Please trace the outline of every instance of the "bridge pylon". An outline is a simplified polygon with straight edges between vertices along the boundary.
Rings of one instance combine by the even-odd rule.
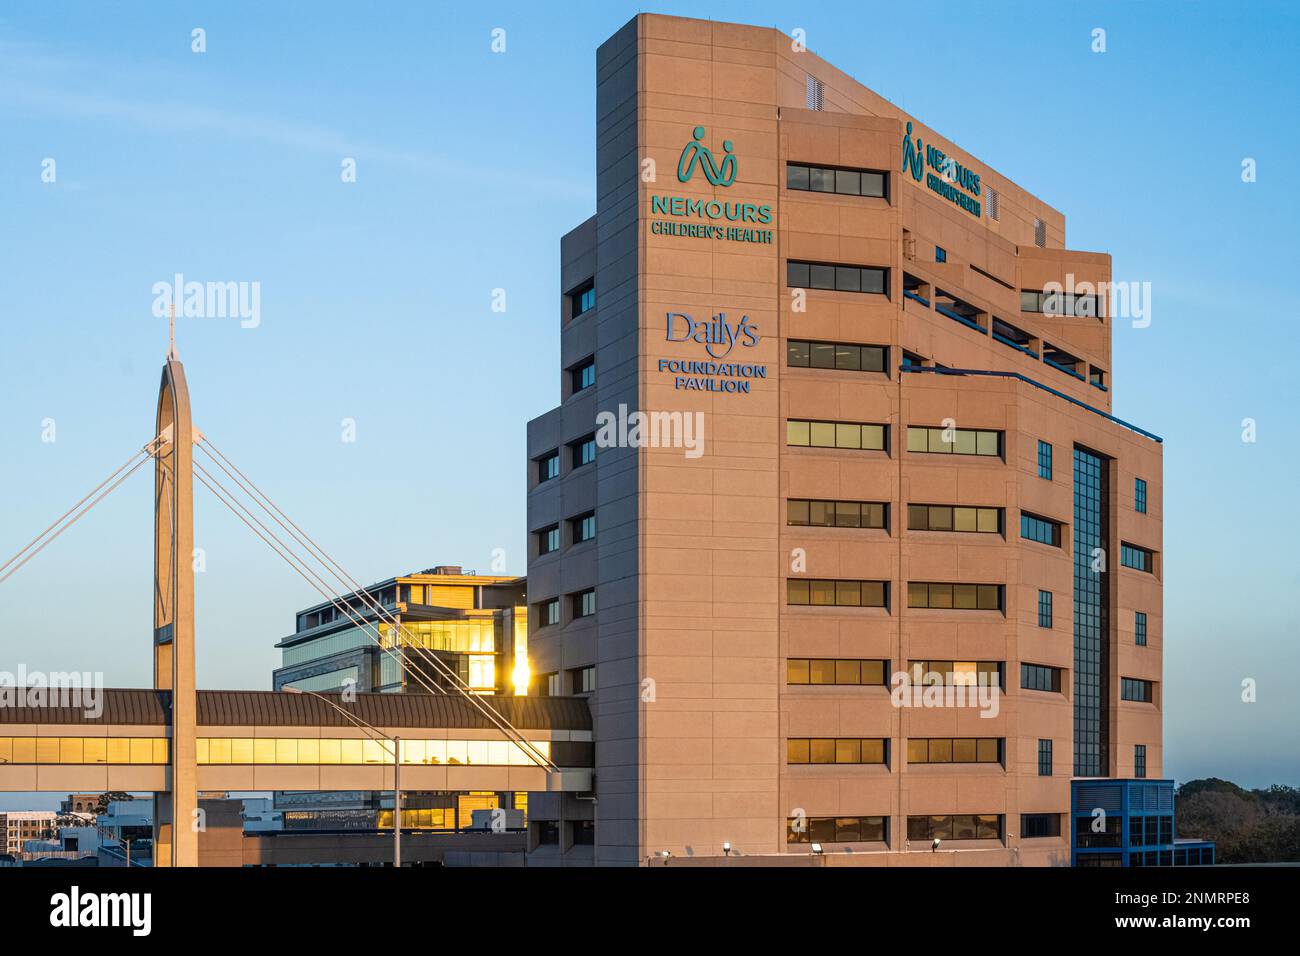
[[[196,696],[193,540],[193,430],[186,378],[173,344],[163,369],[157,409],[155,434],[162,439],[155,454],[155,556],[153,652],[155,689],[169,692],[171,732],[168,783],[170,790],[154,795],[154,866],[198,866],[198,818],[196,747]]]

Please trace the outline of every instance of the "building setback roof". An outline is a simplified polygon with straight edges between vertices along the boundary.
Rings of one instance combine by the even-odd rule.
[[[227,726],[355,726],[343,715],[314,695],[267,691],[198,690],[197,695],[197,724],[202,727]],[[478,708],[461,697],[448,695],[363,693],[345,704],[339,694],[323,694],[362,722],[379,727],[409,727],[489,729],[494,726]],[[163,725],[169,722],[168,693],[149,689],[103,688],[101,714],[91,718],[82,707],[0,707],[0,724],[78,724]],[[508,722],[520,730],[591,730],[592,722],[587,702],[584,698],[494,696],[477,698],[486,706],[493,708]],[[26,688],[14,690],[15,699],[27,699]]]

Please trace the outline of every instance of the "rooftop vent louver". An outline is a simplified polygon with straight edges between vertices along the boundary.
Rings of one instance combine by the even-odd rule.
[[[987,194],[987,206],[989,218],[993,221],[1000,221],[1000,198],[998,192],[992,186],[986,186]]]
[[[807,83],[806,90],[806,105],[808,110],[822,111],[824,107],[824,84],[818,79],[810,74],[806,78]]]
[[[1041,248],[1045,248],[1046,240],[1046,233],[1045,224],[1040,218],[1035,218],[1034,223],[1034,239],[1035,245]]]

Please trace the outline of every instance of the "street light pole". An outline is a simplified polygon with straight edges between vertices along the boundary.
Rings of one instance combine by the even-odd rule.
[[[394,867],[399,869],[401,865],[401,799],[400,776],[401,754],[401,737],[396,735],[393,739],[394,761]]]
[[[401,827],[400,823],[401,801],[400,776],[400,736],[390,737],[368,723],[353,715],[328,698],[317,692],[291,687],[283,687],[282,691],[292,694],[313,696],[340,713],[355,726],[378,735],[391,743],[394,760],[394,868],[401,868]]]

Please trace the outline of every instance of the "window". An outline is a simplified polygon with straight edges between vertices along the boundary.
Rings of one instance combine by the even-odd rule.
[[[589,311],[595,307],[596,297],[594,286],[594,281],[590,280],[570,293],[571,315],[575,318]]]
[[[1153,702],[1153,682],[1134,678],[1121,677],[1121,698],[1126,701],[1149,703]]]
[[[1053,628],[1053,595],[1051,591],[1038,590],[1038,626],[1042,628]]]
[[[571,468],[578,468],[595,460],[596,452],[596,443],[594,433],[568,444],[572,455]]]
[[[959,661],[913,660],[909,663],[908,676],[913,684],[923,686],[982,686],[1003,688],[1004,684],[1003,678],[1004,664],[1000,661]]]
[[[887,172],[859,169],[844,169],[787,163],[787,189],[881,198],[886,198]]]
[[[1106,390],[1105,379],[1105,371],[1095,366],[1091,366],[1089,370],[1089,380],[1090,384],[1103,390]]]
[[[556,597],[539,603],[535,607],[537,612],[539,628],[560,623],[560,599]]]
[[[1145,480],[1140,478],[1135,478],[1135,493],[1134,500],[1136,513],[1147,513],[1147,484]]]
[[[1135,644],[1139,646],[1147,646],[1147,617],[1146,612],[1135,612]]]
[[[787,584],[787,601],[788,605],[807,606],[874,607],[887,607],[888,584],[884,581],[847,580],[788,579]]]
[[[553,525],[536,532],[538,544],[538,555],[544,555],[559,550],[560,546],[560,530],[558,525]]]
[[[1035,838],[1061,837],[1061,819],[1060,814],[1021,814],[1021,839]]]
[[[571,669],[573,694],[593,693],[596,689],[596,669],[594,665]]]
[[[1134,750],[1134,776],[1137,778],[1146,778],[1146,745],[1135,745]]]
[[[580,543],[594,539],[596,535],[596,519],[595,512],[589,512],[570,519],[571,539],[574,544]]]
[[[992,610],[997,611],[1002,609],[1002,585],[908,582],[908,607],[913,608],[979,610]]]
[[[559,826],[558,821],[539,821],[534,824],[537,834],[537,844],[540,846],[559,844]]]
[[[859,450],[886,450],[886,425],[798,420],[787,420],[787,442],[789,446],[831,448]]]
[[[839,659],[813,659],[791,658],[787,660],[787,685],[859,685],[882,686],[887,683],[888,662],[883,660]]]
[[[1047,480],[1052,480],[1052,454],[1053,446],[1039,439],[1038,444],[1038,476]]]
[[[878,502],[847,502],[824,500],[788,499],[787,504],[787,523],[791,526],[858,528],[876,528],[883,529],[887,527],[887,504]]]
[[[787,844],[871,842],[888,842],[888,816],[857,816],[853,817],[793,817],[788,819]]]
[[[1001,509],[987,507],[908,504],[908,530],[989,533],[998,534],[1001,530]]]
[[[787,287],[820,290],[861,293],[887,294],[888,286],[888,270],[884,268],[808,262],[787,261]]]
[[[887,764],[888,741],[883,738],[787,738],[787,763],[792,765],[813,764]]]
[[[595,824],[593,820],[574,820],[572,824],[572,843],[576,846],[587,846],[594,845],[595,839]]]
[[[1001,453],[1001,431],[916,426],[908,426],[908,452],[943,453],[999,457]]]
[[[905,368],[911,368],[924,367],[926,359],[918,354],[904,349],[902,360],[902,366]]]
[[[1039,739],[1038,744],[1038,776],[1052,776],[1053,772],[1053,764],[1052,760],[1053,748],[1053,741],[1050,739]]]
[[[571,379],[571,389],[574,394],[591,387],[595,384],[595,376],[596,370],[594,356],[589,358],[570,369]]]
[[[1153,569],[1153,552],[1127,543],[1121,543],[1121,564],[1126,567],[1150,573]]]
[[[1021,312],[1041,313],[1050,316],[1085,317],[1097,317],[1101,315],[1098,296],[1061,292],[1054,293],[1032,290],[1022,290],[1020,294]]]
[[[908,840],[929,841],[938,838],[942,840],[1001,839],[1003,831],[1003,816],[999,814],[964,814],[960,815],[940,815],[908,816]]]
[[[944,248],[936,245],[935,250],[935,263],[947,263],[947,254]]]
[[[886,372],[888,364],[888,348],[883,346],[793,340],[787,340],[787,364],[794,367],[876,372]]]
[[[1061,668],[1026,663],[1022,663],[1021,670],[1021,685],[1022,689],[1061,693]]]
[[[1004,738],[911,738],[907,741],[908,753],[908,764],[945,763],[1002,763]]]
[[[536,460],[538,471],[538,482],[541,483],[558,477],[560,470],[560,456],[558,450],[554,450]]]
[[[571,595],[572,603],[572,615],[575,619],[588,617],[594,615],[596,611],[596,589],[587,589]]]
[[[1021,538],[1053,546],[1060,547],[1061,539],[1061,526],[1058,522],[1021,512]]]
[[[561,675],[557,672],[536,674],[537,692],[539,696],[563,696],[561,689],[560,680]]]

